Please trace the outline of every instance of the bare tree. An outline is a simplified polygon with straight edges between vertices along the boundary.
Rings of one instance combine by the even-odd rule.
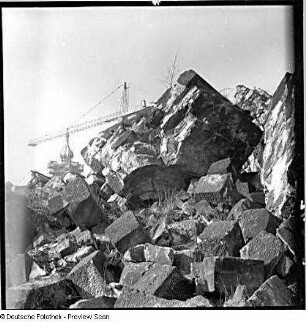
[[[161,81],[163,85],[167,88],[171,88],[179,71],[178,64],[178,58],[179,50],[178,50],[173,58],[173,59],[167,68],[167,70],[163,76],[162,80]]]

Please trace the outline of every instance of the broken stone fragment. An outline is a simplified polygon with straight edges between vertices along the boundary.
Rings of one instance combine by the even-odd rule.
[[[194,291],[192,284],[186,279],[181,275],[176,267],[166,265],[162,265],[154,263],[149,269],[133,286],[137,290],[163,298],[168,299],[174,299],[185,300],[191,297]]]
[[[36,262],[33,262],[32,265],[31,270],[29,276],[29,281],[34,281],[36,279],[47,275],[47,274],[46,270],[41,268]]]
[[[59,309],[68,308],[73,303],[81,298],[76,286],[69,280],[60,278],[57,274],[34,282],[30,282],[14,287],[8,288],[6,292],[6,309],[27,309],[29,310],[34,309]]]
[[[260,204],[264,209],[266,205],[265,202],[265,196],[264,192],[253,192],[248,195],[248,199],[253,202],[255,202],[259,204]]]
[[[231,164],[231,160],[230,158],[226,158],[226,159],[219,160],[213,163],[212,163],[207,172],[207,175],[218,174],[224,174],[231,173],[234,175],[235,175],[235,171]]]
[[[202,199],[206,200],[213,205],[217,205],[222,202],[227,203],[233,205],[242,198],[242,195],[238,194],[235,187],[233,183],[232,176],[229,172],[226,174],[217,174],[209,175],[201,177],[195,189],[195,196],[198,201]]]
[[[110,239],[114,246],[118,249],[121,254],[124,254],[126,250],[136,245],[145,243],[149,241],[149,237],[148,236],[139,223],[131,211],[128,211],[119,218],[109,226],[106,228],[105,233]]]
[[[78,288],[80,293],[83,298],[89,298],[103,296],[108,295],[110,290],[106,284],[112,281],[107,271],[107,263],[104,255],[99,251],[95,251],[95,252],[82,259],[71,271],[68,275],[67,278],[71,280]]]
[[[229,214],[227,219],[230,220],[239,220],[243,212],[244,211],[250,209],[255,209],[262,208],[262,207],[259,203],[250,201],[250,200],[246,198],[247,199],[242,199],[235,204],[231,210]]]
[[[235,289],[238,284],[245,284],[251,295],[264,281],[264,263],[260,260],[249,260],[233,257],[207,257],[201,262],[195,262],[191,264],[191,273],[195,280],[197,294],[202,294],[206,292],[212,292],[225,293],[225,294],[234,292]]]
[[[294,295],[289,288],[287,288],[280,278],[275,275],[266,280],[260,287],[247,301],[247,306],[255,307],[276,306],[292,306],[295,304],[294,299]]]
[[[10,258],[6,263],[6,287],[16,286],[28,282],[32,264],[33,261],[29,256],[29,255],[25,253],[23,253]]]
[[[271,234],[264,231],[261,231],[247,244],[240,250],[241,257],[247,259],[251,259],[251,258],[263,260],[265,265],[266,277],[270,277],[273,272],[275,267],[284,254],[286,249],[284,245],[280,239]]]
[[[217,221],[212,223],[205,228],[202,234],[197,237],[200,241],[197,250],[201,261],[204,257],[217,256],[239,256],[239,250],[244,246],[244,242],[241,230],[238,222],[234,221]]]
[[[120,279],[119,283],[125,286],[132,287],[149,269],[153,264],[152,262],[144,262],[140,263],[126,262],[123,269]]]
[[[81,246],[76,252],[70,255],[68,255],[64,258],[66,262],[78,263],[80,260],[86,257],[90,254],[94,252],[96,250],[91,246]]]
[[[106,183],[104,183],[101,188],[100,190],[100,194],[101,196],[104,200],[108,200],[111,196],[112,195],[114,194],[114,190]]]
[[[295,233],[297,228],[296,225],[296,220],[294,216],[292,216],[289,218],[281,224],[277,230],[276,235],[277,237],[281,239],[284,244],[286,245],[293,255],[295,255],[296,251],[296,240]]]
[[[293,261],[289,256],[285,255],[284,255],[277,265],[275,269],[275,271],[279,276],[283,277],[283,278],[287,276],[291,273],[294,266],[294,262]]]
[[[124,255],[123,259],[126,261],[137,262],[153,262],[166,265],[172,265],[174,256],[173,251],[170,247],[163,247],[154,245],[147,243],[142,245],[138,245],[134,247],[129,249]]]
[[[115,308],[178,308],[207,307],[211,307],[210,301],[202,296],[198,296],[185,300],[187,301],[173,300],[168,300],[147,293],[132,289],[124,288],[122,293],[116,301]]]
[[[200,225],[198,221],[196,220],[190,219],[192,220],[185,220],[173,223],[168,225],[167,227],[171,237],[172,238],[171,243],[172,246],[178,246],[186,244],[193,242],[196,242],[197,237],[198,233],[198,230],[200,230]]]
[[[89,245],[93,243],[93,239],[89,230],[85,230],[81,231],[79,227],[77,228],[71,232],[70,233],[74,238],[76,243],[80,246],[83,245]]]
[[[265,209],[263,208],[261,209],[255,209],[247,210],[243,211],[240,217],[239,222],[242,232],[244,239],[246,243],[260,232],[265,230],[270,233],[275,234],[278,226],[280,225],[281,221],[280,219],[274,216]]]
[[[84,299],[80,300],[75,303],[71,305],[70,305],[69,309],[109,309],[114,308],[115,302],[116,302],[116,298],[103,296],[104,297],[100,297],[92,299]]]
[[[224,303],[224,307],[244,307],[246,306],[246,302],[250,296],[249,292],[246,286],[244,285],[239,284],[236,289],[235,292],[231,298]]]

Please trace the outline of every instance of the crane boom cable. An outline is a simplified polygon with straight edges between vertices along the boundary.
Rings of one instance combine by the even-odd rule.
[[[124,85],[122,84],[121,84],[117,87],[105,97],[97,103],[91,108],[72,123],[71,122],[71,126],[69,128],[79,121],[84,117],[90,113],[92,111],[98,106],[102,103],[113,94],[120,88]]]

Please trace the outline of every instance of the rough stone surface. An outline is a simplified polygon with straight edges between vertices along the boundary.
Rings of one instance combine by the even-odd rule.
[[[168,225],[168,230],[172,238],[171,243],[172,246],[177,246],[186,244],[192,242],[196,242],[198,226],[198,222],[195,220],[185,220],[178,222]]]
[[[176,266],[183,275],[190,274],[190,271],[191,263],[195,262],[196,258],[196,254],[195,249],[187,249],[183,250],[175,250],[174,253],[174,260],[173,265]]]
[[[265,266],[266,276],[271,276],[275,267],[285,252],[285,248],[283,244],[280,239],[271,234],[264,231],[259,232],[253,239],[240,250],[241,257],[247,259],[259,259],[264,261]]]
[[[180,274],[176,267],[165,265],[153,264],[149,269],[137,282],[133,287],[134,288],[146,293],[155,295],[156,296],[167,299],[172,299],[185,300],[191,297],[190,295],[193,293],[192,285]]]
[[[212,306],[208,300],[202,296],[198,296],[185,300],[187,301],[173,300],[165,300],[167,299],[157,297],[153,295],[138,291],[139,290],[133,290],[125,289],[116,302],[115,308],[191,308],[210,307]]]
[[[231,174],[212,174],[214,175],[209,175],[201,177],[195,189],[195,195],[198,200],[204,199],[215,205],[221,202],[223,202],[231,204],[235,204],[238,200],[242,198],[242,195],[240,198],[237,196],[237,192],[234,186]]]
[[[275,234],[278,226],[280,225],[281,221],[280,219],[274,216],[265,209],[263,208],[261,209],[256,209],[246,210],[242,212],[239,222],[242,232],[244,239],[246,243],[260,232],[265,230],[270,233]]]
[[[145,243],[150,240],[148,236],[145,232],[131,211],[124,214],[118,219],[105,229],[105,233],[110,239],[113,244],[120,252],[120,253],[124,254],[127,249],[136,245]]]
[[[282,240],[285,245],[286,245],[293,255],[295,255],[296,251],[296,241],[295,232],[297,228],[296,225],[296,221],[295,217],[291,216],[279,226],[278,230],[277,228],[276,236]]]
[[[120,284],[121,284],[128,287],[132,287],[149,269],[153,264],[152,262],[146,262],[138,263],[129,262],[125,263],[124,268],[121,274],[120,280]]]
[[[290,289],[289,290],[283,282],[282,282],[280,278],[274,275],[267,280],[247,301],[247,305],[252,307],[279,306],[290,306],[294,305],[294,296]]]
[[[71,305],[70,305],[69,309],[109,309],[114,308],[115,302],[116,302],[116,298],[103,296],[104,297],[100,297],[92,299],[86,299],[80,300],[75,303]]]
[[[253,292],[263,283],[265,274],[263,261],[259,260],[249,260],[233,257],[207,257],[201,262],[196,262],[191,264],[191,273],[195,280],[197,294],[202,294],[206,292],[231,293],[233,293],[237,285],[241,284],[245,285],[251,294]]]
[[[239,256],[239,251],[244,245],[242,233],[238,222],[234,221],[215,221],[217,222],[212,222],[209,226],[205,228],[202,234],[198,236],[201,242],[198,246],[198,250],[201,258],[212,256]]]
[[[83,298],[90,298],[95,297],[104,296],[109,294],[107,283],[112,281],[111,277],[107,275],[105,264],[105,258],[99,250],[94,252],[80,261],[72,270],[67,277],[79,288],[79,291]]]
[[[293,160],[295,147],[295,136],[294,97],[294,92],[295,88],[293,74],[287,73],[278,87],[273,96],[271,106],[271,111],[268,115],[265,125],[264,140],[265,146],[263,154],[263,167],[261,173],[261,180],[266,190],[266,206],[269,211],[278,217],[286,218],[290,216],[293,203],[295,199],[295,193],[296,189],[295,182],[290,166]]]
[[[68,308],[69,305],[81,298],[77,288],[70,280],[62,279],[58,276],[52,276],[35,282],[27,283],[7,289],[6,296],[6,309],[27,309],[29,310],[34,309],[59,309]]]
[[[231,160],[230,158],[226,158],[212,163],[207,172],[207,175],[218,174],[226,174],[232,172],[236,173],[235,172],[231,164]]]
[[[239,220],[243,212],[244,211],[250,209],[255,209],[262,208],[262,206],[256,202],[253,202],[248,199],[242,199],[236,203],[231,210],[229,214],[227,219],[230,220]]]

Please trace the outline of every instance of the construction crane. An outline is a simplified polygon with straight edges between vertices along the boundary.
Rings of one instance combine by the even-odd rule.
[[[127,83],[125,82],[120,85],[100,101],[96,104],[80,117],[75,121],[66,129],[58,131],[53,133],[49,133],[39,137],[29,140],[28,145],[32,147],[36,146],[41,143],[59,138],[65,136],[69,138],[69,135],[75,133],[79,132],[110,122],[114,121],[125,116],[132,115],[138,111],[129,111],[129,100]],[[82,123],[76,124],[79,121],[93,110],[121,88],[123,86],[123,91],[120,102],[119,107],[117,112],[102,116]]]

